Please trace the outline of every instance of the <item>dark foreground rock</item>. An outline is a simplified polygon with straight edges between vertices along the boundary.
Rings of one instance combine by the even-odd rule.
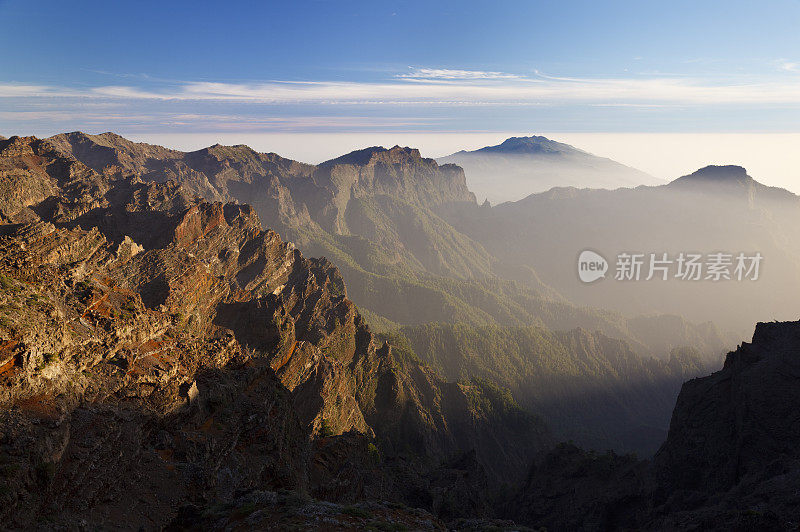
[[[800,522],[800,409],[800,322],[758,323],[751,343],[745,343],[728,355],[723,369],[709,376],[691,380],[683,386],[674,411],[667,440],[651,462],[611,453],[597,454],[564,444],[536,459],[525,485],[510,501],[504,513],[522,524],[556,530],[796,530]]]

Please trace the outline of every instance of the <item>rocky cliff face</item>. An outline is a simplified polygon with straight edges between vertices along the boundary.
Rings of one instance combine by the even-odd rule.
[[[450,228],[432,211],[443,205],[462,202],[475,202],[474,195],[467,189],[463,170],[453,165],[438,165],[434,160],[422,158],[418,150],[396,146],[390,149],[376,147],[353,152],[315,167],[280,157],[272,153],[258,153],[246,146],[215,146],[187,153],[130,141],[112,133],[93,135],[76,132],[56,136],[49,139],[58,150],[83,162],[99,173],[118,176],[135,175],[146,181],[176,180],[184,189],[211,201],[236,201],[253,205],[263,224],[315,254],[333,255],[346,254],[340,262],[362,262],[362,256],[377,257],[380,270],[392,269],[467,277],[489,272],[489,259],[487,253]]]
[[[715,514],[724,514],[727,508],[751,512],[753,517],[768,522],[774,519],[783,524],[800,522],[800,497],[796,489],[800,482],[800,452],[797,447],[800,436],[800,360],[797,355],[800,344],[800,322],[758,323],[751,343],[744,343],[735,351],[728,354],[723,369],[707,377],[692,380],[684,384],[673,414],[668,438],[655,458],[655,468],[665,505],[672,510],[681,510],[708,518]]]
[[[225,146],[217,145],[187,153],[144,143],[135,143],[111,132],[96,135],[74,132],[54,136],[47,140],[65,156],[75,158],[99,173],[109,176],[136,176],[145,181],[165,182],[174,181],[180,183],[183,189],[211,201],[238,201],[253,205],[257,210],[271,213],[264,221],[266,226],[274,228],[281,215],[301,216],[294,209],[295,204],[290,191],[296,181],[309,176],[313,167],[272,154],[258,153],[246,146]]]
[[[711,375],[685,382],[676,404],[667,439],[651,463],[610,453],[596,454],[563,444],[537,458],[522,489],[510,501],[506,514],[522,524],[556,530],[795,530],[800,522],[800,455],[796,445],[800,439],[799,394],[800,364],[800,322],[758,323],[751,343],[745,343],[728,355],[723,369]]]
[[[395,357],[391,346],[376,339],[348,298],[338,269],[324,259],[308,259],[270,230],[264,230],[250,206],[200,201],[177,182],[143,182],[139,175],[127,176],[104,163],[102,175],[49,141],[14,137],[0,143],[0,184],[3,188],[0,233],[0,472],[4,480],[2,512],[4,521],[21,527],[46,517],[60,524],[79,518],[94,526],[139,525],[158,527],[171,520],[178,505],[229,501],[244,490],[281,488],[309,491],[329,500],[347,501],[380,497],[411,501],[435,511],[458,509],[478,513],[487,507],[479,487],[492,479],[513,476],[533,453],[550,441],[540,423],[513,408],[495,412],[493,396],[474,384],[449,384],[411,359]],[[453,470],[474,472],[458,485],[434,487]],[[447,466],[440,459],[475,450],[470,461]]]
[[[94,135],[75,132],[54,136],[47,140],[60,151],[79,160],[97,172],[109,175],[136,175],[147,181],[175,180],[189,190],[211,201],[237,201],[254,205],[263,215],[265,225],[287,224],[287,220],[276,216],[281,214],[294,216],[292,223],[296,224],[298,215],[311,216],[318,223],[334,232],[346,229],[340,225],[349,200],[360,197],[389,194],[408,202],[429,206],[458,201],[474,202],[475,198],[467,189],[463,170],[454,165],[439,166],[434,160],[422,158],[418,150],[409,148],[370,148],[354,152],[324,163],[316,167],[283,158],[273,153],[259,153],[246,146],[214,146],[187,153],[143,143],[135,143],[113,133]]]
[[[388,194],[403,198],[410,202],[430,206],[434,206],[449,202],[475,202],[475,196],[467,188],[463,169],[453,164],[438,165],[434,159],[422,158],[418,150],[406,147],[396,146],[390,149],[375,147],[357,151],[323,163],[318,167],[318,180],[340,184],[342,189],[350,189],[355,196],[365,195]]]

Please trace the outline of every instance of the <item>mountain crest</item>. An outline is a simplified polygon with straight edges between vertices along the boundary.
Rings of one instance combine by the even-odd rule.
[[[736,165],[710,165],[699,169],[691,174],[678,178],[673,182],[696,182],[719,183],[745,183],[753,181],[753,178],[748,175],[747,171],[744,167]]]
[[[250,147],[242,144],[229,146],[217,143],[213,145],[190,153],[190,155],[205,156],[209,156],[219,161],[226,159],[234,161],[240,161],[250,159],[258,159],[260,154]]]
[[[510,137],[500,144],[496,146],[487,147],[476,151],[481,152],[504,153],[515,153],[519,154],[523,153],[534,154],[551,154],[555,155],[573,151],[578,152],[582,152],[569,145],[551,140],[543,136],[530,136],[526,137]]]
[[[709,165],[690,174],[679,178],[669,183],[667,187],[678,190],[703,193],[707,195],[744,198],[752,208],[759,199],[783,202],[794,205],[799,197],[789,191],[781,188],[764,185],[748,175],[747,170],[743,167],[736,165]]]
[[[441,163],[453,163],[463,167],[470,188],[480,200],[487,199],[494,204],[522,199],[534,193],[541,193],[556,187],[597,188],[612,189],[664,183],[645,173],[606,158],[596,156],[567,144],[551,140],[543,136],[522,137],[511,137],[499,144],[472,151],[461,151],[437,160]]]
[[[389,149],[380,146],[376,146],[354,151],[336,158],[321,163],[320,166],[328,166],[340,164],[346,164],[360,166],[365,166],[375,164],[381,162],[387,164],[395,164],[403,162],[433,162],[432,159],[424,159],[417,148],[402,147],[396,145]]]
[[[796,444],[800,431],[797,415],[800,398],[799,377],[800,359],[797,355],[800,344],[800,322],[757,323],[751,343],[743,342],[737,350],[728,354],[723,368],[709,376],[689,381],[683,385],[673,414],[668,439],[654,459],[660,481],[672,490],[679,489],[710,491],[726,491],[747,477],[760,478],[768,464],[772,471],[780,471],[782,467],[792,467],[800,457]]]

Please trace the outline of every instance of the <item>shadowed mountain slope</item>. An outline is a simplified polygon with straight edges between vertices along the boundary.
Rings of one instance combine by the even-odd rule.
[[[636,452],[642,456],[652,455],[665,438],[670,416],[680,385],[686,380],[706,371],[698,351],[691,348],[674,348],[665,361],[638,356],[625,342],[581,329],[564,332],[554,332],[532,327],[507,328],[493,327],[472,327],[465,325],[428,324],[414,327],[405,327],[400,330],[419,357],[450,381],[478,376],[508,388],[521,405],[542,415],[561,441],[571,440],[582,446],[597,449],[614,449],[620,452]]]
[[[507,515],[522,524],[556,530],[795,530],[800,522],[800,460],[796,443],[800,434],[797,354],[800,350],[800,322],[758,323],[752,340],[728,354],[723,370],[684,383],[672,416],[669,435],[652,462],[637,461],[634,457],[587,452],[566,443],[537,458],[524,487],[507,504]]]

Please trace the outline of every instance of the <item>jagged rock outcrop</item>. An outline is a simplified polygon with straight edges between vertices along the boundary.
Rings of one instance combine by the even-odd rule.
[[[757,324],[751,343],[743,343],[736,351],[729,353],[721,370],[709,376],[688,381],[683,387],[674,411],[668,439],[656,458],[663,481],[673,488],[712,491],[726,490],[771,462],[800,459],[796,442],[800,440],[800,413],[796,410],[800,401],[800,359],[797,355],[800,344],[800,322],[788,323],[773,322]]]
[[[451,164],[438,165],[433,159],[422,158],[418,150],[406,147],[395,146],[390,149],[374,147],[353,152],[320,164],[316,176],[317,180],[337,185],[345,192],[350,191],[354,196],[382,194],[388,194],[403,198],[410,202],[430,206],[451,202],[475,202],[475,196],[468,190],[463,170],[458,166]]]
[[[337,255],[372,256],[379,268],[467,277],[486,274],[491,268],[489,257],[484,250],[448,227],[434,212],[440,205],[476,201],[467,188],[463,170],[453,165],[438,165],[434,160],[422,158],[418,150],[409,148],[367,148],[315,166],[283,158],[273,153],[258,153],[246,146],[214,146],[186,153],[142,143],[135,143],[112,133],[93,135],[75,132],[55,136],[49,139],[60,152],[78,159],[100,173],[118,176],[137,176],[146,181],[176,180],[186,190],[212,201],[236,201],[252,205],[265,225],[313,254]],[[349,268],[345,273],[352,279],[363,276]],[[352,258],[344,258],[341,263],[352,262]]]
[[[253,205],[257,210],[272,213],[264,221],[266,226],[275,228],[280,214],[300,218],[304,213],[294,211],[294,202],[289,189],[298,177],[303,182],[313,167],[272,154],[260,154],[246,146],[226,146],[216,145],[193,152],[186,153],[150,144],[133,142],[113,133],[89,135],[80,131],[53,136],[47,140],[63,154],[77,159],[99,173],[111,176],[139,176],[142,180],[159,182],[176,181],[185,190],[211,201],[239,201]]]
[[[396,146],[390,149],[376,147],[354,152],[326,162],[316,167],[283,158],[273,153],[259,153],[246,146],[223,146],[219,144],[193,152],[182,152],[144,143],[136,143],[110,132],[97,135],[74,132],[54,136],[48,140],[56,149],[77,159],[98,172],[110,175],[136,175],[146,181],[176,180],[187,190],[198,194],[210,201],[236,201],[253,204],[259,211],[263,207],[265,225],[286,224],[277,215],[303,216],[310,222],[310,216],[325,227],[336,228],[351,198],[387,194],[411,203],[433,206],[447,202],[476,201],[466,186],[463,170],[454,165],[438,165],[434,160],[422,158],[418,150]]]
[[[654,461],[660,489],[659,495],[668,511],[685,513],[684,521],[671,516],[668,521],[678,523],[701,519],[718,519],[720,528],[726,520],[749,518],[754,523],[791,527],[800,523],[800,497],[796,489],[800,482],[800,453],[796,444],[800,439],[800,360],[800,322],[758,323],[751,341],[728,354],[723,369],[709,376],[692,380],[684,384],[675,407],[668,437]]]
[[[244,205],[200,201],[177,182],[158,183],[106,170],[103,176],[44,140],[14,137],[0,143],[0,187],[24,192],[3,197],[0,232],[0,462],[4,481],[2,517],[11,526],[24,527],[45,517],[61,524],[81,519],[93,526],[166,525],[180,505],[228,501],[242,491],[286,489],[316,491],[343,502],[383,496],[401,500],[419,499],[433,511],[442,497],[436,489],[441,461],[474,449],[477,475],[462,488],[475,496],[459,499],[456,511],[478,515],[488,507],[478,495],[485,469],[494,480],[511,476],[549,439],[541,423],[515,409],[494,413],[492,398],[470,384],[448,384],[414,361],[395,358],[391,346],[375,338],[347,296],[342,276],[326,259],[309,259],[271,230],[263,230],[254,210]],[[373,467],[388,489],[369,491],[369,482],[336,489],[336,478],[349,478],[338,462],[324,460],[325,448],[313,443],[329,437],[354,460],[349,468]],[[516,422],[506,426],[504,416]]]

